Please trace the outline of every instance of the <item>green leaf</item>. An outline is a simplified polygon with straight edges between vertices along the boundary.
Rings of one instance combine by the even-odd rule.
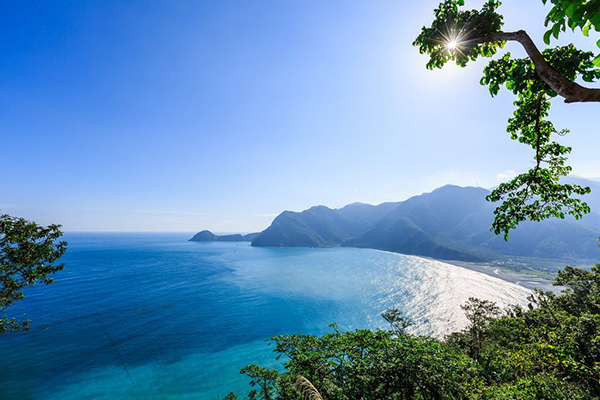
[[[560,30],[560,25],[556,24],[555,24],[552,29],[552,35],[557,39],[558,39]]]
[[[600,55],[598,57],[597,55],[593,61],[593,63],[596,67],[600,68]]]
[[[589,31],[591,26],[591,22],[588,22],[584,27],[582,30],[584,36],[588,37],[589,35]]]
[[[565,13],[570,19],[572,19],[574,15],[576,8],[577,10],[578,4],[574,2],[573,2],[566,8]]]
[[[552,30],[548,30],[544,35],[543,39],[545,44],[548,45],[550,45],[550,37],[552,33]]]

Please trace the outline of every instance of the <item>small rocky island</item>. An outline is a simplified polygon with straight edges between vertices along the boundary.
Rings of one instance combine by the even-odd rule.
[[[204,242],[211,242],[215,241],[222,242],[243,242],[245,241],[250,242],[254,240],[260,233],[252,233],[244,235],[240,234],[236,234],[224,235],[220,236],[213,233],[207,230],[204,230],[194,235],[189,241]]]

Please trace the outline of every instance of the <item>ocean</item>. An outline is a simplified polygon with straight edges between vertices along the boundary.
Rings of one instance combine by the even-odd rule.
[[[56,282],[48,286],[37,286],[27,290],[25,299],[9,309],[12,316],[25,314],[33,321],[30,332],[0,335],[0,399],[217,399],[232,391],[242,395],[249,391],[248,379],[238,373],[244,365],[255,363],[277,369],[282,365],[265,339],[277,334],[298,333],[322,334],[330,330],[329,323],[337,323],[340,329],[387,328],[380,314],[388,308],[400,308],[414,323],[412,333],[441,336],[464,327],[466,320],[460,307],[470,296],[493,300],[502,305],[524,303],[530,290],[494,277],[438,261],[366,249],[340,248],[255,248],[246,243],[200,243],[187,241],[191,233],[67,233],[69,248],[63,259],[66,268],[55,275]]]

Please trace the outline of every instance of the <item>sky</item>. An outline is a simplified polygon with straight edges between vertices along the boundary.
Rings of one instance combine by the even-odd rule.
[[[509,139],[505,125],[513,110],[513,95],[504,91],[494,99],[479,82],[486,59],[462,69],[453,65],[434,71],[425,70],[426,57],[411,45],[423,25],[430,25],[437,1],[382,0],[278,1],[101,1],[77,2],[32,1],[0,3],[0,211],[44,223],[61,223],[66,231],[182,231],[249,232],[265,229],[282,210],[298,211],[320,204],[335,208],[354,202],[377,203],[402,200],[446,184],[491,187],[532,165],[532,150]],[[561,142],[574,148],[569,160],[580,177],[600,177],[599,104],[565,104],[555,99],[550,116],[556,127],[572,130]],[[505,0],[500,10],[505,16],[505,31],[525,29],[541,46],[547,9],[539,0]],[[552,44],[574,43],[591,51],[599,35],[586,39],[580,34],[566,34]],[[517,56],[525,55],[517,43],[504,48]],[[479,7],[483,1],[467,1],[467,6]]]

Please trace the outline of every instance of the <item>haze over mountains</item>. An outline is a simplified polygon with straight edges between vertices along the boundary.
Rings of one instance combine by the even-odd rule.
[[[278,216],[269,227],[254,238],[251,246],[308,247],[322,247],[341,246],[370,248],[450,260],[477,261],[491,260],[503,256],[528,256],[559,259],[578,258],[597,258],[600,251],[597,245],[600,234],[600,182],[578,178],[569,178],[574,182],[592,188],[592,193],[584,198],[592,209],[592,214],[586,215],[582,221],[576,221],[572,218],[561,220],[554,219],[538,223],[525,222],[512,232],[510,240],[506,241],[489,231],[496,205],[485,200],[488,190],[481,188],[448,185],[401,202],[380,204],[376,206],[358,203],[351,204],[339,209],[333,209],[323,206],[316,206],[302,212],[285,211]]]

